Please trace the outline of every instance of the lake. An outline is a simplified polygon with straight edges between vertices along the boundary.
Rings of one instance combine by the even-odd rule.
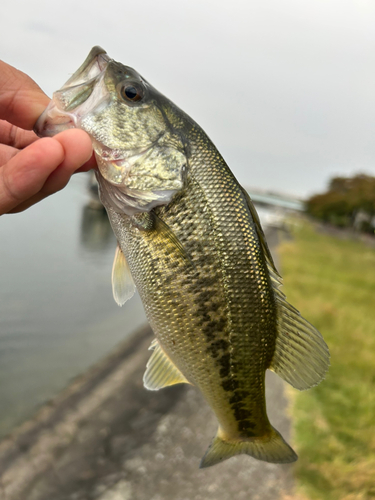
[[[72,179],[67,188],[23,213],[12,215],[3,215],[0,220],[0,436],[7,434],[13,427],[32,415],[38,407],[66,386],[72,379],[110,351],[115,345],[147,321],[138,294],[120,309],[113,300],[111,286],[111,272],[116,243],[106,215],[101,211],[89,209],[88,205],[90,198],[87,186],[88,174],[77,174]]]

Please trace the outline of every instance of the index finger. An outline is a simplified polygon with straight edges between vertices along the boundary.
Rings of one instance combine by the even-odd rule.
[[[0,119],[0,148],[2,144],[10,146],[17,149],[22,149],[38,139],[35,133],[15,126],[7,121]]]
[[[37,84],[27,75],[4,62],[0,60],[0,118],[5,120],[21,128],[31,130],[40,115],[47,106],[50,100]]]

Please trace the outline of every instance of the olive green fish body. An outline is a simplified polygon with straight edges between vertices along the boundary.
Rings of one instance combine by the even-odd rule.
[[[173,244],[169,245],[162,240],[156,230],[143,230],[128,217],[109,212],[113,227],[129,264],[152,327],[165,352],[189,381],[200,389],[217,416],[223,435],[235,439],[261,437],[271,433],[265,405],[265,370],[270,366],[274,351],[277,322],[276,300],[273,294],[265,260],[252,218],[243,192],[216,149],[201,130],[194,126],[189,135],[191,150],[188,181],[182,195],[169,205],[155,210],[156,214],[170,229],[180,242],[191,262],[183,258]]]
[[[238,183],[214,145],[198,125],[133,70],[110,59],[101,48],[94,48],[85,62],[61,90],[55,93],[50,105],[36,124],[38,135],[51,135],[65,127],[78,126],[91,134],[99,168],[97,175],[101,196],[119,244],[113,268],[112,279],[115,300],[121,305],[134,294],[134,284],[138,288],[148,318],[156,336],[144,378],[146,389],[155,390],[178,383],[189,383],[199,388],[218,419],[219,430],[201,463],[202,467],[213,465],[234,455],[244,453],[269,462],[290,462],[296,459],[295,453],[271,425],[267,417],[265,401],[265,370],[271,369],[299,390],[310,388],[321,381],[329,365],[328,349],[319,332],[290,305],[280,290],[281,280],[274,266],[258,217],[250,199]]]

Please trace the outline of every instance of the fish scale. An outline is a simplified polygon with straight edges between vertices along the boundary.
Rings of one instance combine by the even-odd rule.
[[[217,153],[205,154],[200,154],[194,159],[194,148],[193,155],[192,169],[204,185],[210,183],[212,187],[206,190],[209,203],[215,218],[215,224],[218,228],[218,240],[219,252],[228,258],[222,259],[226,285],[225,290],[227,301],[229,305],[229,319],[231,327],[228,337],[228,347],[230,355],[229,372],[222,382],[230,382],[223,386],[229,390],[229,400],[232,410],[237,413],[236,422],[244,433],[244,423],[249,421],[249,415],[260,414],[262,418],[255,418],[259,423],[266,420],[265,413],[264,391],[260,387],[259,396],[252,394],[251,388],[260,369],[264,371],[264,364],[265,352],[260,352],[257,337],[261,335],[267,335],[267,331],[259,331],[258,325],[251,320],[259,306],[259,298],[251,277],[259,268],[259,257],[256,253],[257,247],[253,232],[245,223],[243,213],[246,209],[239,189]],[[249,255],[243,251],[249,241],[253,248]],[[241,398],[233,400],[233,393],[237,390],[242,390]],[[255,357],[252,351],[254,345],[257,351]],[[211,165],[206,169],[201,169],[202,165]],[[248,266],[250,273],[243,273]],[[250,305],[247,297],[253,297]],[[253,361],[249,370],[249,359]],[[239,420],[239,415],[246,421]],[[224,203],[224,210],[220,207]]]
[[[251,321],[264,299],[262,289],[249,277],[238,264],[238,257],[242,260],[241,264],[250,268],[250,276],[256,272],[266,276],[260,265],[261,255],[257,243],[250,228],[244,225],[245,201],[240,190],[233,182],[233,193],[228,192],[228,186],[233,178],[217,152],[194,155],[203,148],[195,147],[194,139],[197,135],[194,129],[189,137],[192,147],[192,153],[189,164],[193,182],[189,182],[183,199],[176,202],[176,208],[159,209],[158,214],[179,238],[189,254],[194,255],[194,246],[204,238],[206,248],[200,248],[192,262],[200,272],[192,273],[190,267],[185,265],[168,273],[170,254],[153,249],[152,254],[158,256],[154,261],[158,268],[147,269],[150,258],[139,243],[135,243],[133,252],[123,245],[122,249],[127,258],[134,277],[145,276],[145,280],[140,283],[135,280],[155,333],[167,354],[193,384],[199,386],[207,399],[212,405],[221,407],[220,415],[216,412],[223,430],[228,434],[240,431],[244,437],[253,437],[255,427],[259,433],[269,426],[266,414],[264,394],[264,377],[257,376],[265,371],[266,351],[260,352],[258,336],[268,337],[267,323],[275,323],[269,317],[276,307],[262,308],[265,328],[260,328]],[[206,370],[200,363],[195,365],[204,369],[190,374],[190,366],[194,354],[212,354],[212,344],[219,339],[225,340],[225,347],[214,360],[210,377],[204,381]],[[194,213],[195,227],[189,239],[183,236],[184,218],[191,219]],[[189,301],[192,305],[189,310],[196,310],[197,322],[183,315]],[[184,285],[174,276],[180,272],[190,277]],[[134,241],[133,234],[117,235],[119,241]],[[249,239],[257,252],[243,253]],[[194,339],[187,352],[185,337]],[[179,230],[174,224],[176,210],[178,210]],[[209,292],[215,305],[213,309],[207,299]],[[223,212],[219,207],[224,201],[228,208]],[[199,144],[204,146],[205,136],[201,134]],[[124,227],[124,223],[116,223],[114,227]],[[241,391],[241,398],[236,398],[236,391]],[[164,290],[161,295],[154,296],[160,289]],[[222,259],[220,254],[228,255],[228,259]],[[144,235],[138,231],[137,235],[143,239]],[[222,190],[222,185],[227,185],[227,191]],[[208,164],[212,167],[207,169],[201,168]],[[220,175],[218,183],[215,169]],[[155,276],[160,280],[156,287]],[[214,235],[213,241],[206,235]],[[167,283],[172,275],[173,283]],[[176,323],[176,314],[181,320]],[[222,381],[218,386],[216,378]],[[249,305],[249,295],[253,299]],[[138,265],[144,270],[141,274]]]
[[[118,241],[112,276],[114,298],[121,306],[138,289],[147,315],[156,337],[151,346],[152,351],[144,377],[145,387],[153,391],[178,383],[191,383],[200,390],[218,419],[218,431],[201,462],[201,467],[211,466],[234,455],[246,454],[258,459],[278,463],[288,463],[298,457],[268,420],[265,402],[265,371],[270,368],[300,391],[314,386],[323,379],[329,364],[329,352],[321,334],[290,305],[280,289],[281,279],[274,265],[254,206],[207,135],[192,119],[154,88],[133,69],[114,61],[99,47],[94,47],[83,64],[54,96],[49,106],[37,122],[35,129],[39,136],[53,135],[64,128],[80,127],[91,136],[98,165],[97,176],[101,198]]]

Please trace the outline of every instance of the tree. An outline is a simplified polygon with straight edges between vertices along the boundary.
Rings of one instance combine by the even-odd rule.
[[[323,221],[342,227],[348,227],[353,226],[359,229],[373,233],[375,226],[375,178],[364,174],[359,174],[353,177],[335,177],[330,181],[328,191],[325,193],[313,196],[306,202],[306,209],[309,214]]]

